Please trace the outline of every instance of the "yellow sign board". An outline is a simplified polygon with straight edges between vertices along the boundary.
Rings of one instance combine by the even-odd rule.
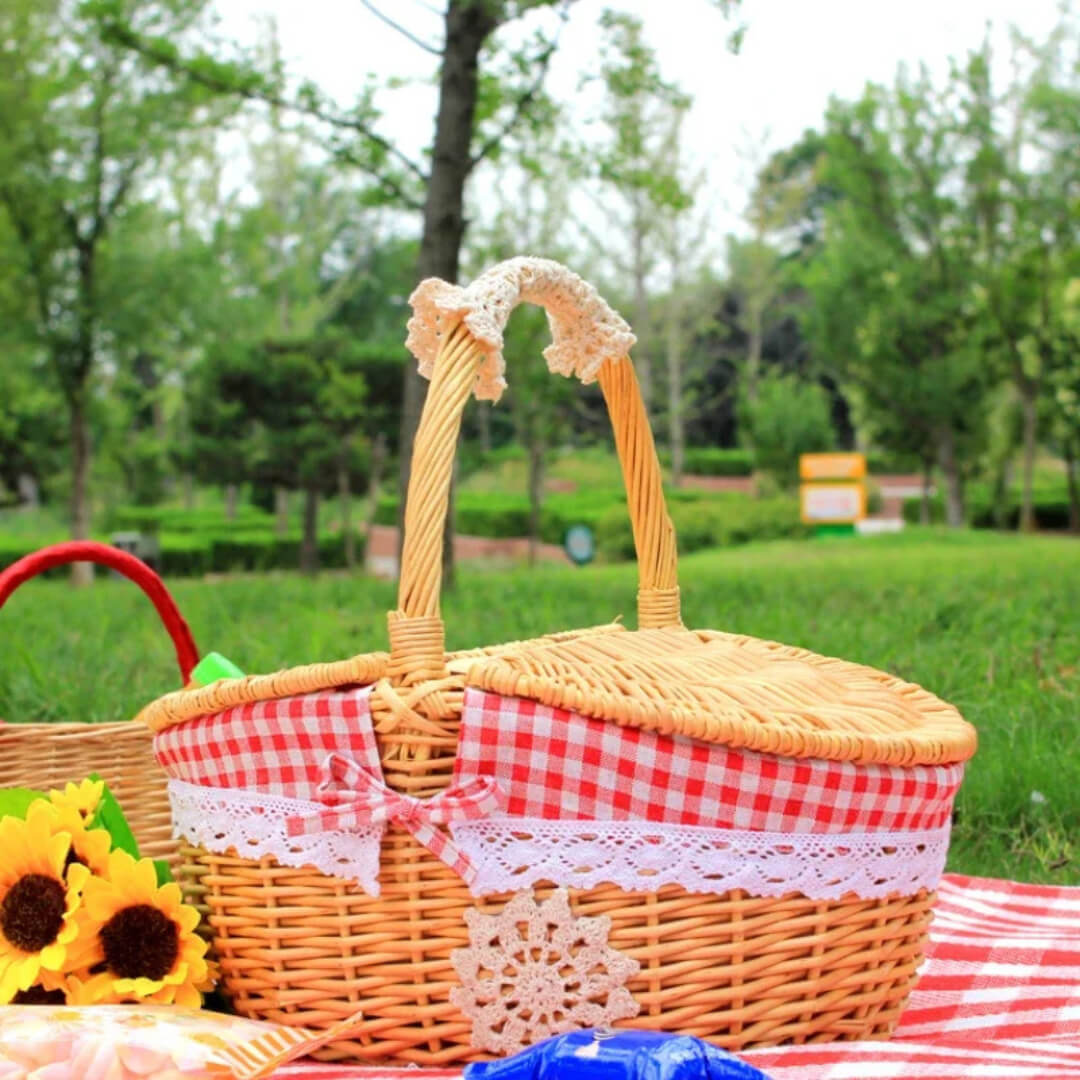
[[[860,521],[865,517],[866,507],[865,487],[862,483],[834,484],[802,485],[800,489],[802,521],[806,524],[829,524],[852,523]]]
[[[866,476],[866,456],[860,453],[821,453],[800,455],[800,477],[804,480],[851,480],[860,479]]]

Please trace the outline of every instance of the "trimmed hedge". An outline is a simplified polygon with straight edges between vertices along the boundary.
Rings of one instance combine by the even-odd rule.
[[[167,577],[197,576],[202,574],[299,568],[301,538],[297,533],[279,537],[266,530],[238,530],[226,535],[194,532],[163,533],[159,537],[158,572]],[[340,568],[346,566],[344,536],[341,532],[319,536],[319,563],[321,568]],[[0,538],[0,570],[51,541],[29,542],[21,538]],[[357,561],[362,561],[365,548],[365,538],[357,533],[355,543]],[[54,576],[65,573],[65,567],[51,572]]]
[[[492,538],[519,538],[529,535],[529,499],[522,495],[463,491],[455,495],[456,528],[459,534]],[[620,507],[623,515],[627,514],[625,494],[621,492],[554,493],[546,495],[541,507],[540,536],[545,543],[562,544],[569,528],[574,525],[583,524],[595,529],[603,516],[614,507]],[[381,525],[396,525],[398,501],[395,495],[380,496],[376,509],[375,522]],[[694,493],[692,498],[699,497],[700,493]]]
[[[967,491],[966,514],[968,524],[977,529],[1018,529],[1020,519],[1020,501],[1017,493],[1010,493],[1001,522],[995,517],[994,503],[989,490],[985,485],[971,485]],[[1037,528],[1048,530],[1068,530],[1070,522],[1070,506],[1067,494],[1035,489],[1034,494],[1034,515]],[[902,515],[907,523],[919,524],[922,500],[920,495],[903,500]],[[939,492],[929,499],[930,520],[933,525],[945,523],[945,497]]]
[[[812,530],[801,521],[797,500],[782,496],[756,499],[741,495],[688,503],[673,503],[670,509],[678,540],[679,551],[684,554],[705,548],[732,546],[752,541],[788,538],[806,538]],[[620,508],[621,512],[611,511],[602,518],[597,529],[597,549],[601,557],[609,561],[621,561],[635,558],[635,552],[631,527],[624,508]]]
[[[872,475],[884,475],[888,476],[922,474],[922,463],[917,457],[885,451],[869,451],[866,456],[868,472]]]
[[[238,503],[234,520],[227,519],[223,507],[186,510],[178,507],[151,507],[123,506],[112,509],[108,514],[106,526],[109,531],[135,531],[152,534],[171,533],[223,533],[243,530],[272,528],[274,520],[272,515],[248,503]]]
[[[687,447],[684,452],[683,472],[687,475],[739,477],[750,477],[754,471],[754,456],[751,450],[737,448],[702,447]],[[663,463],[670,466],[670,452],[662,454]]]

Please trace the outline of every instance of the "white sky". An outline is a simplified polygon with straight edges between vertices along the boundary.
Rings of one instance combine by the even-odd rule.
[[[993,24],[1004,60],[1005,29],[1011,22],[1037,38],[1044,38],[1057,20],[1058,0],[742,0],[741,18],[749,27],[740,53],[732,56],[724,45],[731,26],[703,0],[577,0],[547,84],[559,99],[572,100],[579,79],[594,61],[598,39],[597,17],[608,6],[639,13],[665,74],[694,96],[694,105],[685,129],[687,145],[708,178],[706,201],[713,209],[713,227],[719,234],[737,230],[748,187],[747,150],[753,146],[775,149],[791,143],[808,127],[819,125],[830,95],[855,98],[868,80],[891,82],[900,63],[924,61],[943,74],[948,56],[960,56],[981,41],[988,21]],[[367,12],[359,0],[217,0],[222,35],[251,44],[258,36],[258,17],[276,17],[287,67],[300,76],[311,78],[342,103],[350,102],[369,76],[415,78],[426,84],[385,93],[379,101],[386,114],[380,129],[413,153],[431,140],[435,95],[429,83],[438,61]],[[419,35],[437,41],[440,0],[377,0],[381,8]]]

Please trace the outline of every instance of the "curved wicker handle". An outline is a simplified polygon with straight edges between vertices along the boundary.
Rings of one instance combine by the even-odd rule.
[[[173,642],[183,683],[187,685],[192,670],[199,660],[199,655],[189,627],[160,577],[139,559],[117,548],[91,541],[75,541],[51,546],[25,556],[0,573],[0,609],[16,589],[28,580],[54,567],[75,562],[91,562],[111,568],[138,585],[153,604]]]
[[[576,373],[585,381],[599,380],[613,424],[616,446],[625,482],[639,565],[638,617],[641,628],[681,625],[675,536],[664,498],[660,466],[637,380],[626,352],[634,340],[625,324],[586,283],[555,262],[518,259],[495,267],[466,290],[435,281],[423,282],[411,299],[417,314],[410,322],[409,344],[432,379],[415,440],[406,510],[398,610],[390,613],[391,677],[409,684],[445,673],[445,645],[439,602],[442,572],[442,543],[453,464],[464,407],[471,392],[496,398],[502,389],[501,331],[512,309],[525,299],[546,307],[555,342],[545,353],[551,366],[565,374]]]

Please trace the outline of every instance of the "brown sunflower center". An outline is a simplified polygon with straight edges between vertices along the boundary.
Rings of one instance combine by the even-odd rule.
[[[66,905],[65,889],[57,879],[41,874],[27,874],[18,879],[8,891],[0,905],[0,927],[6,939],[22,951],[29,953],[38,952],[54,942],[61,929]]]
[[[47,990],[38,984],[29,989],[17,991],[12,1001],[13,1004],[35,1005],[43,1005],[64,1004],[66,1000],[63,990]]]
[[[179,954],[179,933],[176,924],[157,908],[146,903],[123,908],[102,927],[100,934],[106,963],[109,971],[120,978],[136,978],[161,979],[171,970]]]

